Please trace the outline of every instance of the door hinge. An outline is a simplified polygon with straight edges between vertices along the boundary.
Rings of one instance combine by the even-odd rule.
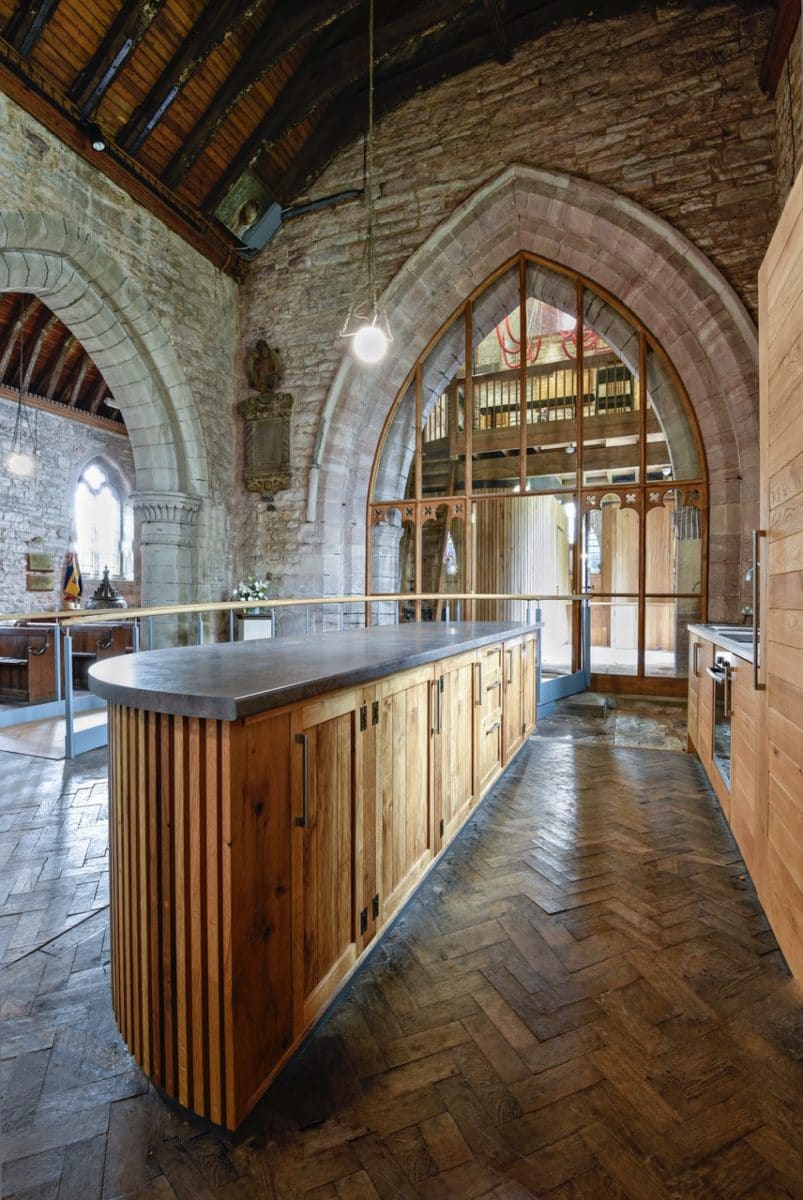
[[[379,895],[378,893],[373,897],[372,904],[372,915],[374,920],[378,919],[380,907],[379,902]]]
[[[379,725],[379,701],[375,700],[372,704],[372,725]]]
[[[366,907],[361,911],[360,916],[360,934],[364,934],[367,930],[368,922],[368,908]]]
[[[367,729],[367,705],[363,705],[360,709],[360,731],[362,732]]]
[[[522,735],[524,735],[526,728],[526,723],[522,721],[521,731]]]
[[[444,834],[444,819],[441,817],[439,825],[439,833],[442,838]]]

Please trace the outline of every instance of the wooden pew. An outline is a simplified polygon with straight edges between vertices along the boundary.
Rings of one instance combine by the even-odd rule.
[[[0,626],[0,697],[32,703],[39,703],[53,700],[56,695],[55,670],[55,641],[52,632],[31,626],[11,626]]]

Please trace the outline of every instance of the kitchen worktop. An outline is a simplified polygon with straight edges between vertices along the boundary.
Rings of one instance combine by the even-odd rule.
[[[753,632],[750,626],[743,625],[723,624],[711,623],[688,625],[689,634],[700,636],[714,643],[723,649],[728,651],[749,662],[753,662]]]
[[[540,624],[516,622],[436,622],[394,624],[296,637],[162,649],[124,656],[93,665],[89,673],[89,689],[112,703],[156,712],[223,720],[232,720],[372,680],[541,628]]]

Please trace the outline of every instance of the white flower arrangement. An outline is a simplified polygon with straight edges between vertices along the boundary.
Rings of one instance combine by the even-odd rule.
[[[272,597],[272,585],[267,579],[259,579],[250,574],[245,581],[239,582],[233,594],[233,598],[240,601],[257,600],[266,600]]]

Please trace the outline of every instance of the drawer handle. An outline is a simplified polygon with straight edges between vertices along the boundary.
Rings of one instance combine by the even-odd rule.
[[[496,720],[493,724],[486,728],[486,735],[490,734],[498,730],[501,724],[500,720]]]
[[[309,783],[309,770],[308,737],[304,732],[295,736],[296,743],[302,745],[302,815],[294,820],[297,827],[306,828],[308,823]]]
[[[709,676],[717,682],[720,683],[725,680],[726,674],[724,669],[708,666],[706,669]]]

